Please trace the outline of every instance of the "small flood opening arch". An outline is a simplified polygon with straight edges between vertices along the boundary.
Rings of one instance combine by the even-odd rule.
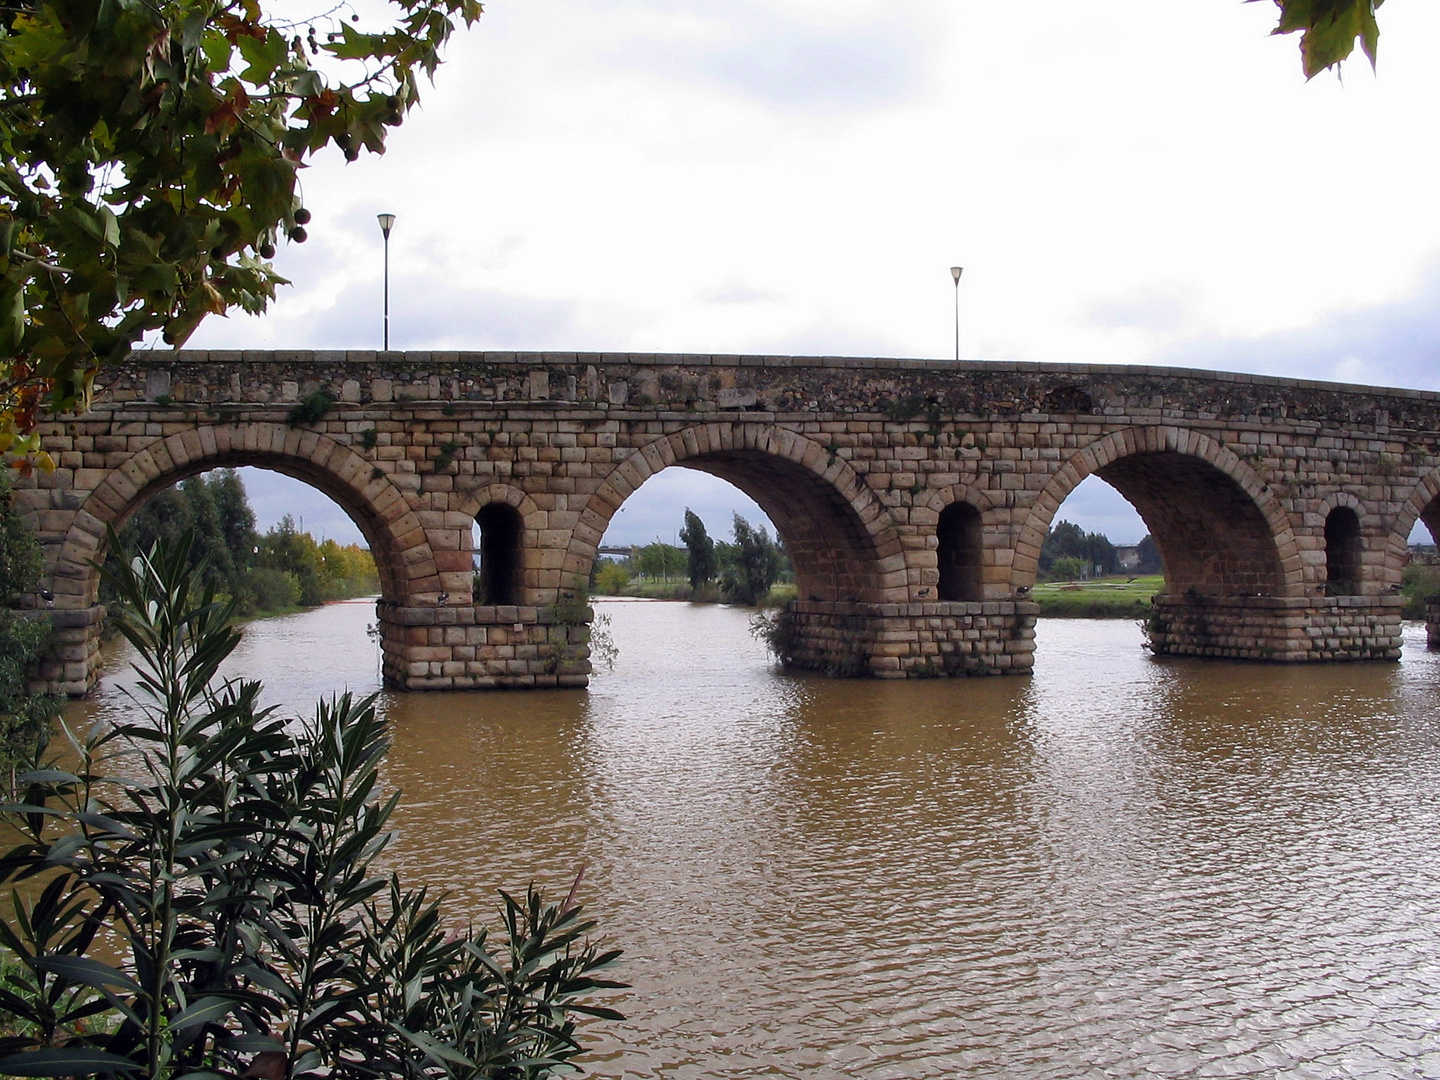
[[[505,502],[492,502],[480,508],[475,519],[480,541],[476,546],[478,560],[473,587],[473,600],[482,605],[516,605],[520,603],[523,577],[523,547],[524,525],[519,511]]]
[[[983,600],[983,525],[980,510],[966,502],[954,502],[941,511],[937,525],[938,598],[942,601],[978,602]]]
[[[1333,508],[1326,518],[1324,529],[1326,564],[1325,592],[1330,596],[1357,595],[1360,590],[1363,545],[1359,515],[1347,505]]]

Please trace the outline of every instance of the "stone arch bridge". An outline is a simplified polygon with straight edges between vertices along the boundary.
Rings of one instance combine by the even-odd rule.
[[[1029,671],[1036,606],[1027,600],[1043,538],[1067,493],[1092,473],[1113,484],[1139,511],[1159,546],[1168,581],[1150,623],[1156,653],[1282,661],[1391,660],[1400,654],[1400,575],[1414,521],[1440,528],[1440,395],[1162,368],[831,358],[668,355],[216,351],[149,354],[106,372],[95,411],[49,424],[43,443],[59,465],[18,492],[43,542],[58,643],[44,677],[74,694],[92,685],[101,619],[96,563],[105,554],[107,526],[120,526],[150,493],[207,468],[251,464],[307,481],[342,505],[366,536],[379,564],[383,595],[378,607],[386,679],[404,689],[583,686],[589,674],[586,582],[608,522],[650,475],[677,464],[730,480],[769,513],[792,556],[800,595],[785,615],[787,661],[797,667],[879,678]],[[472,525],[481,531],[482,596],[472,597]]]

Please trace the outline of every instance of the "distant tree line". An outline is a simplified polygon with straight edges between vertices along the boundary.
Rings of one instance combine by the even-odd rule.
[[[713,600],[752,606],[762,601],[776,583],[793,582],[793,571],[780,540],[771,538],[764,527],[755,528],[738,513],[733,516],[731,542],[712,539],[702,519],[687,507],[679,537],[683,546],[658,542],[635,548],[627,560],[598,560],[592,574],[592,588],[603,595],[622,595],[637,591],[686,599]],[[1061,520],[1048,532],[1039,557],[1039,579],[1045,581],[1086,579],[1122,573],[1118,548],[1102,533],[1085,531],[1072,522]],[[1137,563],[1126,570],[1137,575],[1159,574],[1163,569],[1154,540],[1148,533],[1137,546]]]
[[[311,534],[299,530],[290,514],[262,535],[255,530],[255,517],[238,474],[232,469],[219,469],[157,493],[139,508],[119,533],[121,551],[111,551],[111,562],[137,550],[147,550],[158,539],[171,541],[188,530],[194,533],[191,556],[205,585],[213,585],[220,596],[235,598],[239,614],[253,615],[319,605],[325,601],[378,592],[378,577],[372,553],[356,544],[342,546],[330,538],[318,542]]]
[[[679,537],[684,547],[658,542],[638,548],[624,561],[598,560],[593,575],[594,590],[605,595],[622,595],[638,591],[653,594],[657,592],[683,599],[718,601],[752,607],[764,601],[775,584],[793,582],[793,569],[779,539],[771,537],[763,526],[753,526],[737,512],[733,517],[731,542],[711,538],[701,518],[687,507]]]
[[[1074,523],[1062,520],[1051,529],[1042,545],[1039,561],[1039,579],[1046,581],[1084,579],[1114,575],[1121,572],[1118,550],[1103,533],[1087,533]],[[1137,576],[1162,573],[1162,564],[1153,539],[1148,533],[1137,546],[1138,564],[1132,569]]]

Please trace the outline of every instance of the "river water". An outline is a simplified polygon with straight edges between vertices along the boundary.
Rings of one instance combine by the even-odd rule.
[[[493,922],[496,889],[521,890],[533,879],[558,896],[586,864],[582,897],[608,943],[624,947],[624,1023],[598,1027],[589,1075],[608,1078],[1317,1076],[1440,1077],[1440,657],[1425,653],[1423,627],[1409,628],[1401,664],[1288,667],[1151,659],[1131,622],[1041,621],[1034,677],[916,682],[835,681],[777,671],[747,632],[747,613],[723,607],[612,601],[596,605],[609,618],[620,658],[585,691],[380,695],[395,734],[385,778],[404,792],[392,857],[411,879],[452,889],[457,910]],[[249,625],[233,669],[266,680],[269,700],[307,711],[322,691],[378,689],[370,603],[349,603]],[[125,709],[122,651],[114,653],[109,680],[76,718]]]

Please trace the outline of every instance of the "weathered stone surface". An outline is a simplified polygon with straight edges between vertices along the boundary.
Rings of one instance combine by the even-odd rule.
[[[1165,558],[1168,590],[1157,606],[1151,644],[1162,653],[1282,660],[1391,659],[1399,652],[1397,585],[1415,520],[1440,530],[1440,395],[1162,368],[821,358],[479,353],[152,353],[104,373],[99,408],[46,429],[45,447],[62,467],[29,480],[17,499],[46,544],[48,581],[64,646],[45,678],[76,693],[89,684],[98,629],[94,559],[103,553],[105,527],[123,519],[146,493],[200,469],[247,463],[275,467],[308,481],[340,503],[367,534],[380,569],[384,599],[378,610],[388,680],[413,688],[583,685],[589,667],[584,587],[601,535],[625,498],[657,471],[680,463],[732,481],[762,504],[783,535],[797,570],[796,663],[824,670],[887,677],[1029,671],[1033,650],[1034,606],[1025,602],[1044,536],[1069,491],[1092,473],[1112,483],[1141,511]],[[471,520],[506,534],[512,572],[494,605],[470,603]],[[287,426],[289,404],[318,390],[336,399],[328,414],[301,429]]]

